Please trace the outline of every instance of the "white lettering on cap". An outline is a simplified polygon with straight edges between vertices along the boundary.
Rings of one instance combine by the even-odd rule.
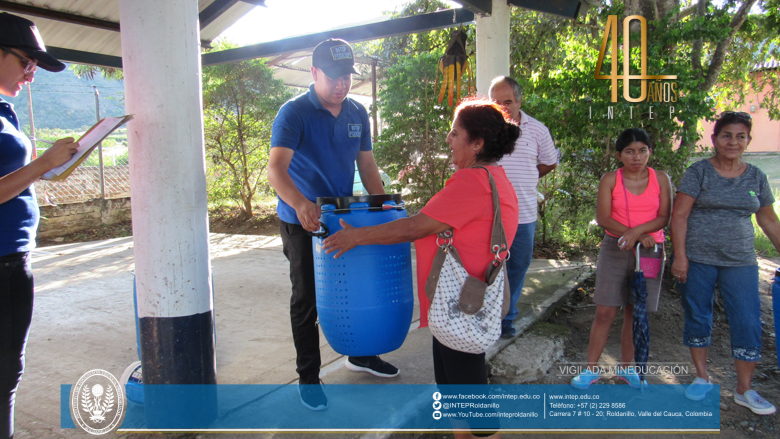
[[[352,55],[350,51],[348,46],[336,46],[331,48],[331,52],[334,60],[335,61],[343,59],[352,59]]]

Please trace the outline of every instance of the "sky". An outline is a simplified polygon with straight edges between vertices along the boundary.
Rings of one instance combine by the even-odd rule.
[[[224,32],[221,36],[241,46],[276,40],[299,35],[304,35],[364,22],[382,17],[382,12],[400,10],[409,0],[266,0],[266,8],[256,7]],[[457,3],[444,1],[454,7],[459,7]]]

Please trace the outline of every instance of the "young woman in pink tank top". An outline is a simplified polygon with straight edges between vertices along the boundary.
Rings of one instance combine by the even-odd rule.
[[[635,387],[640,386],[640,378],[632,366],[634,354],[632,326],[633,312],[629,283],[636,265],[635,249],[638,242],[642,243],[641,257],[661,258],[661,268],[664,261],[664,239],[663,228],[669,224],[671,209],[671,182],[667,173],[646,167],[651,153],[651,143],[648,135],[644,130],[633,128],[621,133],[616,142],[617,157],[624,165],[616,171],[606,173],[600,181],[597,203],[597,222],[606,232],[601,244],[597,267],[594,301],[597,305],[595,318],[591,328],[587,356],[587,369],[572,379],[571,385],[584,390],[600,378],[598,362],[607,341],[609,330],[619,307],[623,306],[620,364],[615,375]],[[657,277],[647,279],[647,311],[657,311],[663,268]]]

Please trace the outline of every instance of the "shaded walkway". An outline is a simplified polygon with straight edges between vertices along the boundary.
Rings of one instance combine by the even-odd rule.
[[[92,369],[103,369],[119,377],[128,365],[138,360],[132,295],[134,262],[132,237],[85,243],[69,244],[38,249],[32,254],[36,281],[36,305],[28,348],[27,369],[17,397],[17,438],[64,437],[85,437],[81,430],[60,430],[59,385],[75,383],[82,374]],[[289,324],[289,304],[290,286],[288,266],[279,237],[211,234],[210,243],[214,277],[217,336],[217,369],[219,384],[283,384],[295,382],[295,354]],[[431,353],[431,338],[428,328],[418,330],[419,310],[416,304],[408,338],[400,349],[382,356],[403,370],[399,377],[387,380],[363,373],[353,373],[343,367],[344,357],[333,351],[322,336],[323,381],[330,384],[434,383]],[[551,260],[533,260],[526,282],[516,326],[521,330],[531,325],[577,284],[577,278],[590,269],[586,266]],[[252,415],[252,405],[235,409],[236,416]],[[491,356],[512,340],[503,340],[487,353]]]

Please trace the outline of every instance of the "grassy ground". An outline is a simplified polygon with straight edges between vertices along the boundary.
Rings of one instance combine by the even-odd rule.
[[[760,168],[767,176],[776,201],[775,206],[775,211],[780,217],[780,154],[774,153],[755,153],[743,155],[743,160]],[[769,239],[758,226],[754,215],[753,220],[754,229],[756,230],[755,247],[758,254],[767,257],[776,257],[780,256],[777,252]]]
[[[777,194],[780,189],[780,154],[774,153],[753,153],[743,155],[743,160],[760,168],[767,176],[774,192]]]

